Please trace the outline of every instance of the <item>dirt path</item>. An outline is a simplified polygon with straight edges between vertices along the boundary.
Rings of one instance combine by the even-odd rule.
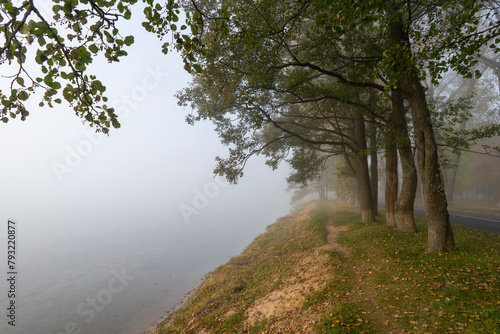
[[[263,297],[255,301],[251,307],[244,313],[247,318],[246,322],[249,328],[265,318],[280,318],[284,320],[275,324],[271,330],[265,333],[282,333],[291,328],[300,328],[302,334],[315,333],[314,328],[320,319],[318,312],[308,309],[302,308],[307,295],[321,290],[325,288],[330,278],[330,268],[328,255],[323,252],[325,250],[333,250],[345,256],[350,256],[349,250],[337,243],[338,233],[347,230],[347,226],[338,227],[334,226],[332,222],[328,222],[326,226],[328,231],[328,244],[318,248],[311,254],[305,255],[301,262],[297,264],[295,274],[290,276],[278,289]]]
[[[333,222],[329,221],[326,226],[328,233],[328,248],[340,253],[341,254],[345,256],[350,256],[350,253],[348,249],[340,245],[337,241],[339,232],[345,231],[349,228],[346,226],[337,226],[333,225]]]

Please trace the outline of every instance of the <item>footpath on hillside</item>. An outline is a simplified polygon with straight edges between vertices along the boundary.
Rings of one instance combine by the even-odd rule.
[[[226,333],[479,333],[500,333],[500,235],[473,230],[458,226],[454,227],[458,250],[447,254],[430,254],[425,251],[426,239],[425,220],[417,218],[419,232],[415,234],[401,234],[386,225],[383,217],[378,217],[376,223],[370,224],[361,223],[355,209],[344,204],[335,202],[310,203],[280,219],[252,242],[242,254],[210,273],[181,306],[145,333],[195,333],[199,334]]]

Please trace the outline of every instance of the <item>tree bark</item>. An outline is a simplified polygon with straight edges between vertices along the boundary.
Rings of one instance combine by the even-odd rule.
[[[353,123],[354,139],[354,144],[356,151],[354,155],[354,163],[356,170],[356,176],[359,193],[359,198],[362,220],[364,222],[372,222],[375,220],[370,182],[369,171],[366,153],[366,132],[364,118],[362,114],[357,113],[353,113],[354,119]]]
[[[416,199],[418,200],[422,200],[422,185],[421,180],[420,173],[417,167],[417,182]],[[416,157],[414,157],[414,164],[415,166],[415,161]],[[418,165],[417,166],[418,168]]]
[[[444,252],[450,250],[454,247],[454,240],[447,206],[447,202],[444,187],[444,182],[440,166],[437,147],[424,89],[416,76],[409,76],[403,80],[403,89],[410,94],[409,102],[412,112],[419,169],[421,177],[428,229],[428,251],[433,252]]]
[[[372,198],[374,215],[378,215],[378,166],[377,137],[377,131],[373,116],[369,125],[370,152],[370,177]]]
[[[397,227],[400,232],[413,233],[417,231],[415,223],[413,211],[417,184],[417,174],[412,151],[411,142],[408,135],[408,130],[404,106],[404,100],[399,92],[394,91],[391,95],[393,116],[397,141],[397,145],[402,168],[402,184],[401,191],[395,203],[395,216]]]
[[[386,221],[388,226],[397,227],[395,215],[395,205],[397,198],[398,185],[397,164],[397,149],[395,143],[394,133],[390,130],[391,133],[386,134],[386,184],[385,195],[386,217]]]
[[[324,176],[320,176],[317,181],[317,185],[316,186],[320,200],[324,201],[328,200],[327,193],[327,187],[324,182],[327,182],[324,180]]]

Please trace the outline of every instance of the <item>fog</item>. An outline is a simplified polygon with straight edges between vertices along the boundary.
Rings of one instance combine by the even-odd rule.
[[[17,119],[0,126],[0,247],[6,255],[7,220],[12,219],[17,223],[18,309],[16,328],[7,325],[5,321],[0,322],[0,333],[57,333],[80,329],[82,333],[140,333],[182,299],[182,295],[195,285],[204,274],[236,255],[270,224],[290,210],[285,181],[288,171],[286,165],[272,172],[259,157],[250,161],[239,184],[229,185],[221,178],[213,178],[214,156],[227,154],[209,123],[190,126],[183,120],[189,111],[178,107],[173,95],[187,84],[189,78],[178,55],[163,55],[156,37],[136,32],[136,41],[127,58],[115,65],[96,60],[90,69],[107,87],[107,95],[117,111],[122,127],[108,136],[97,134],[77,117],[69,106],[63,104],[54,108],[39,108],[37,98],[30,102],[30,115],[24,123]],[[4,278],[0,286],[0,303],[5,310],[7,283]],[[98,307],[91,307],[88,301],[97,297]],[[6,259],[2,267],[7,272]]]

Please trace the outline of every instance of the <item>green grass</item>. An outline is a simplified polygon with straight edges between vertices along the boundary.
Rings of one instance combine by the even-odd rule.
[[[351,250],[352,275],[356,277],[351,283],[350,290],[352,294],[364,295],[369,298],[357,298],[359,308],[368,316],[361,332],[385,332],[379,326],[387,327],[387,333],[393,329],[415,333],[500,333],[500,235],[474,230],[460,226],[454,226],[454,230],[457,247],[456,251],[444,254],[426,252],[426,231],[425,220],[417,217],[418,234],[401,234],[392,228],[386,227],[384,217],[378,217],[379,222],[372,224],[360,223],[357,215],[345,213],[333,213],[335,224],[350,226],[350,230],[340,235],[338,242]],[[340,299],[333,297],[339,305],[345,302],[352,302],[353,298],[344,298]],[[319,333],[337,333],[337,331],[320,330]],[[324,322],[330,321],[326,317]]]
[[[310,217],[287,216],[269,227],[268,231],[257,238],[244,252],[210,274],[210,278],[168,325],[158,333],[197,333],[202,329],[215,333],[273,333],[272,327],[289,319],[265,318],[251,326],[245,323],[245,312],[258,299],[279,288],[292,276],[301,260],[326,243],[328,234],[325,224],[332,221],[335,226],[347,226],[348,230],[339,233],[337,242],[350,251],[348,256],[323,248],[320,253],[328,255],[328,280],[320,290],[307,294],[302,305],[303,313],[318,315],[314,326],[317,333],[500,333],[500,235],[454,226],[457,250],[443,254],[426,252],[427,239],[425,220],[417,217],[418,234],[402,234],[385,225],[384,217],[377,217],[377,222],[369,224],[360,222],[359,214],[350,209],[334,207],[329,203],[323,203],[313,210]],[[300,328],[280,332],[299,333]]]

